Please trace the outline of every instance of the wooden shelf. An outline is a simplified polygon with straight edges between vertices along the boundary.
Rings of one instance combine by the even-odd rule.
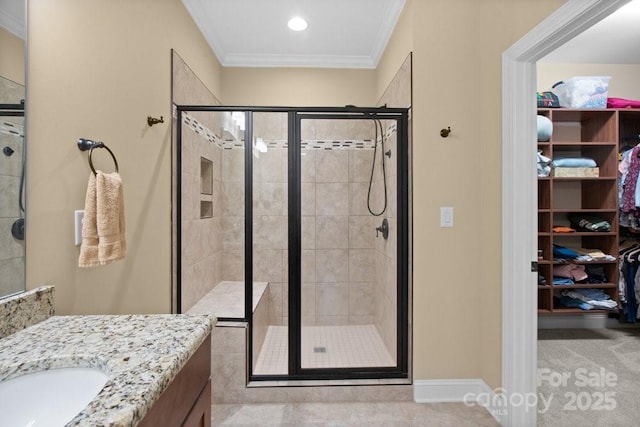
[[[560,232],[552,232],[553,237],[554,236],[616,236],[619,234],[616,232],[579,232],[577,231],[575,232],[564,233]]]
[[[573,285],[550,285],[555,290],[588,289],[604,289],[617,288],[618,285],[613,283],[589,284],[577,283]]]
[[[603,289],[613,300],[618,301],[618,274],[617,261],[576,261],[571,263],[588,266],[595,265],[602,267],[608,283],[594,284],[553,285],[553,266],[565,264],[553,260],[553,245],[589,248],[617,257],[618,253],[618,143],[620,139],[621,117],[623,113],[613,109],[594,109],[584,110],[559,108],[561,109],[539,109],[538,113],[549,118],[554,123],[554,132],[549,142],[538,142],[538,150],[551,159],[563,157],[586,157],[594,159],[599,169],[600,177],[538,177],[538,246],[543,258],[538,260],[538,274],[545,278],[547,285],[538,285],[538,306],[540,315],[569,314],[612,313],[617,310],[583,310],[575,308],[559,308],[554,305],[554,295],[558,295],[562,290]],[[578,231],[570,233],[557,233],[552,231],[554,226],[570,226],[568,215],[574,213],[598,216],[611,223],[611,231],[605,232]],[[636,128],[627,124],[627,133]],[[640,115],[636,115],[638,127],[640,131]]]
[[[600,176],[598,177],[551,177],[552,180],[561,182],[564,181],[577,181],[581,182],[584,181],[617,181],[617,177],[607,176]]]
[[[617,310],[599,310],[601,309],[584,310],[577,308],[555,308],[552,310],[538,309],[538,315],[565,315],[569,314],[573,315],[578,314],[612,314],[617,313]]]
[[[617,214],[619,210],[615,209],[580,209],[579,212],[582,213],[595,214],[602,213],[606,213]],[[554,209],[553,212],[556,213],[575,213],[576,211],[577,210],[569,209]],[[549,211],[548,209],[544,211]]]
[[[554,147],[561,147],[568,146],[566,147],[583,146],[610,146],[617,147],[617,142],[611,141],[598,141],[600,142],[592,141],[564,141],[560,142],[553,142]]]
[[[571,262],[573,264],[585,265],[589,265],[594,264],[592,265],[605,264],[617,264],[617,260],[611,261],[605,260],[583,261],[576,260]],[[563,262],[553,261],[554,266],[555,265],[560,265],[567,264],[569,263]]]

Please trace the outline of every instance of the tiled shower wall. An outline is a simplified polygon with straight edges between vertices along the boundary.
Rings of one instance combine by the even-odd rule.
[[[315,120],[302,123],[303,140],[324,141],[326,146],[310,144],[307,149],[303,149],[302,176],[302,244],[303,254],[302,277],[302,303],[303,325],[336,325],[373,324],[375,311],[374,277],[375,273],[375,228],[373,218],[367,210],[367,193],[373,155],[372,147],[374,136],[373,121]],[[366,147],[355,143],[366,141]],[[334,147],[332,141],[339,141]]]
[[[368,212],[367,199],[373,157],[374,121],[314,120],[303,123],[303,139],[308,147],[302,151],[302,312],[304,325],[335,325],[374,324],[389,331],[390,336],[395,336],[396,255],[395,212],[396,195],[395,158],[385,158],[387,173],[387,212],[377,219]],[[183,133],[183,278],[191,285],[193,300],[185,300],[185,305],[190,306],[220,280],[244,281],[244,149],[230,145],[222,149],[201,133],[189,130]],[[285,140],[286,114],[256,113],[254,119],[254,136],[263,138],[272,147],[265,153],[256,153],[253,159],[254,193],[254,281],[270,282],[270,325],[287,325],[288,284],[287,150],[280,147]],[[199,193],[201,156],[212,160],[214,173],[212,218],[199,218],[199,203],[204,196]],[[380,147],[371,194],[371,208],[378,213],[384,202]],[[375,228],[387,216],[392,224],[389,242],[377,237]],[[388,134],[385,149],[395,151],[395,131],[384,121],[382,126]]]
[[[185,126],[182,135],[183,139],[182,200],[182,224],[177,224],[174,210],[172,220],[174,262],[174,275],[177,270],[175,265],[179,256],[182,261],[182,306],[173,308],[185,312],[220,281],[222,240],[221,235],[220,170],[221,158],[220,149],[209,142],[202,128]],[[172,102],[176,105],[219,105],[219,101],[207,89],[189,67],[176,52],[172,50]],[[201,157],[212,161],[212,170],[211,194],[202,194],[201,169]],[[199,120],[207,129],[215,129],[219,126],[215,121],[215,116],[194,113],[192,118]],[[201,201],[211,201],[211,215],[201,219]],[[175,154],[171,157],[174,161],[172,179],[176,179],[177,163]],[[176,243],[180,231],[183,247],[181,253]],[[177,192],[173,192],[173,207],[177,204]],[[177,295],[173,294],[174,305],[177,300]],[[175,181],[172,188],[177,188]],[[172,281],[178,282],[175,276]],[[177,128],[174,123],[173,130]]]
[[[23,217],[18,204],[24,144],[24,117],[18,117],[0,116],[0,147],[9,147],[14,151],[10,157],[0,152],[0,296],[11,294],[25,289],[25,272],[24,241],[16,240],[11,233],[12,225],[16,219]],[[24,86],[0,77],[0,103],[18,104],[25,97]]]
[[[396,354],[397,332],[397,302],[397,243],[398,239],[397,226],[397,145],[397,133],[394,131],[387,134],[384,150],[391,150],[391,159],[386,164],[387,198],[387,209],[384,215],[376,219],[376,225],[380,225],[383,217],[389,221],[389,232],[388,239],[379,238],[375,240],[375,266],[373,270],[374,282],[375,320],[375,324],[388,349],[391,354]],[[374,198],[376,206],[383,206],[383,191],[377,191]],[[373,188],[383,188],[382,174],[376,174]]]
[[[254,151],[253,164],[253,256],[254,282],[269,282],[269,291],[270,305],[277,305],[269,312],[269,319],[282,325],[283,299],[283,284],[286,280],[287,233],[287,178],[286,151],[281,149],[270,149],[265,154]],[[244,275],[245,167],[245,150],[226,141],[222,156],[223,251],[222,273],[224,280],[243,281]],[[266,117],[256,112],[254,116],[254,134],[271,141],[281,138],[286,115],[271,113]],[[270,133],[268,126],[275,128],[275,134]]]
[[[366,199],[371,166],[374,129],[372,121],[314,120],[303,123],[303,138],[308,148],[303,150],[302,177],[302,272],[303,321],[305,325],[373,324],[375,320],[375,221],[368,212]],[[190,159],[190,166],[183,171],[183,206],[189,205],[190,217],[183,222],[183,233],[194,238],[189,242],[184,236],[185,249],[183,264],[194,266],[182,273],[193,283],[217,283],[221,280],[244,281],[244,149],[224,141],[217,141],[224,149],[217,148],[202,134],[190,133],[184,137],[183,163]],[[270,325],[288,324],[288,277],[287,152],[285,148],[287,121],[286,113],[254,113],[254,136],[262,138],[270,147],[267,152],[255,152],[253,159],[253,195],[254,281],[270,282]],[[198,185],[198,158],[203,155],[213,157],[213,169],[220,172],[219,189],[213,193],[214,210],[213,219],[197,219],[198,191],[187,190]]]
[[[302,296],[303,325],[375,324],[391,353],[395,354],[396,343],[397,293],[396,176],[396,137],[388,122],[384,127],[389,137],[385,149],[392,149],[392,159],[386,159],[388,192],[388,210],[385,214],[391,224],[389,240],[375,237],[375,229],[382,220],[369,214],[366,201],[373,152],[371,143],[374,134],[372,121],[314,121],[303,122],[303,141],[308,143],[303,150],[302,169]],[[189,300],[191,304],[221,280],[244,280],[244,149],[224,143],[224,135],[218,136],[225,148],[207,142],[207,135],[190,132],[204,151],[197,150],[190,154],[196,165],[201,155],[212,157],[214,174],[213,214],[211,219],[189,218],[191,230],[182,240],[193,239],[195,249],[191,251],[191,268],[183,274],[192,274],[190,282],[196,285]],[[270,324],[275,325],[287,324],[288,289],[287,284],[287,153],[282,144],[286,139],[286,113],[254,113],[254,136],[263,138],[270,147],[266,153],[256,153],[253,159],[254,184],[254,281],[268,281],[270,285]],[[409,57],[398,73],[380,102],[392,107],[410,107],[411,62]],[[372,193],[372,206],[375,212],[382,206],[382,175],[378,162]],[[195,165],[185,181],[199,189]],[[212,129],[221,129],[221,117],[210,125]],[[357,148],[357,140],[370,143],[364,148]],[[194,212],[198,211],[198,205],[192,200],[191,205]],[[212,228],[205,232],[204,223],[210,224]],[[195,198],[200,197],[194,189]]]
[[[222,157],[220,148],[191,129],[182,132],[182,237],[182,311],[186,311],[205,295],[218,283],[222,280],[222,226],[221,169]],[[208,176],[202,166],[210,162],[211,177],[206,187],[211,186],[203,192],[203,180],[209,180]],[[210,211],[206,204],[210,202]]]
[[[398,265],[397,254],[397,230],[394,225],[397,221],[397,170],[396,166],[397,154],[397,133],[391,132],[385,150],[391,149],[392,153],[391,161],[387,163],[387,170],[388,188],[392,189],[389,193],[389,207],[387,215],[391,226],[388,240],[377,239],[375,247],[375,301],[376,305],[375,314],[375,324],[387,348],[391,354],[396,354],[397,342],[397,269]],[[378,104],[381,105],[385,104],[389,107],[410,108],[412,104],[411,92],[412,68],[412,58],[410,54],[392,80]],[[408,149],[411,150],[411,119],[409,116],[409,140]],[[409,310],[411,310],[411,292],[409,288]],[[379,185],[380,175],[376,179],[376,185]],[[407,315],[411,323],[411,311]],[[406,238],[411,238],[411,231]],[[410,151],[407,158],[411,159]],[[405,261],[411,265],[411,260]],[[377,198],[381,193],[376,193]]]

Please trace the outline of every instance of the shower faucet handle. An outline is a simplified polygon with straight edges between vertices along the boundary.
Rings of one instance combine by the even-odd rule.
[[[376,228],[376,239],[379,235],[379,233],[382,233],[382,236],[385,240],[388,239],[389,232],[389,228],[388,219],[384,218],[381,225],[377,227]]]

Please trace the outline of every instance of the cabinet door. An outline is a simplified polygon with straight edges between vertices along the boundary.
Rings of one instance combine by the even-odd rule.
[[[184,422],[182,427],[211,427],[211,410],[212,406],[211,395],[211,381],[209,380],[206,385]]]
[[[167,388],[159,397],[141,421],[138,427],[155,427],[160,426],[175,427],[183,426],[186,419],[190,417],[192,412],[198,412],[195,408],[200,400],[207,401],[211,405],[210,377],[211,365],[211,334],[205,340],[187,362],[180,372],[174,378]],[[208,387],[208,397],[203,397],[206,393]],[[210,426],[210,408],[208,422]],[[195,419],[199,419],[197,415],[194,415]]]

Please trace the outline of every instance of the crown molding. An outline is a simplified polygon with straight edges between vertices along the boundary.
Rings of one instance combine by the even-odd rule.
[[[371,55],[371,60],[376,68],[386,48],[403,9],[405,5],[405,0],[402,0],[397,2],[389,2],[385,14],[391,18],[384,22],[384,27],[380,28],[377,38],[372,48]]]

